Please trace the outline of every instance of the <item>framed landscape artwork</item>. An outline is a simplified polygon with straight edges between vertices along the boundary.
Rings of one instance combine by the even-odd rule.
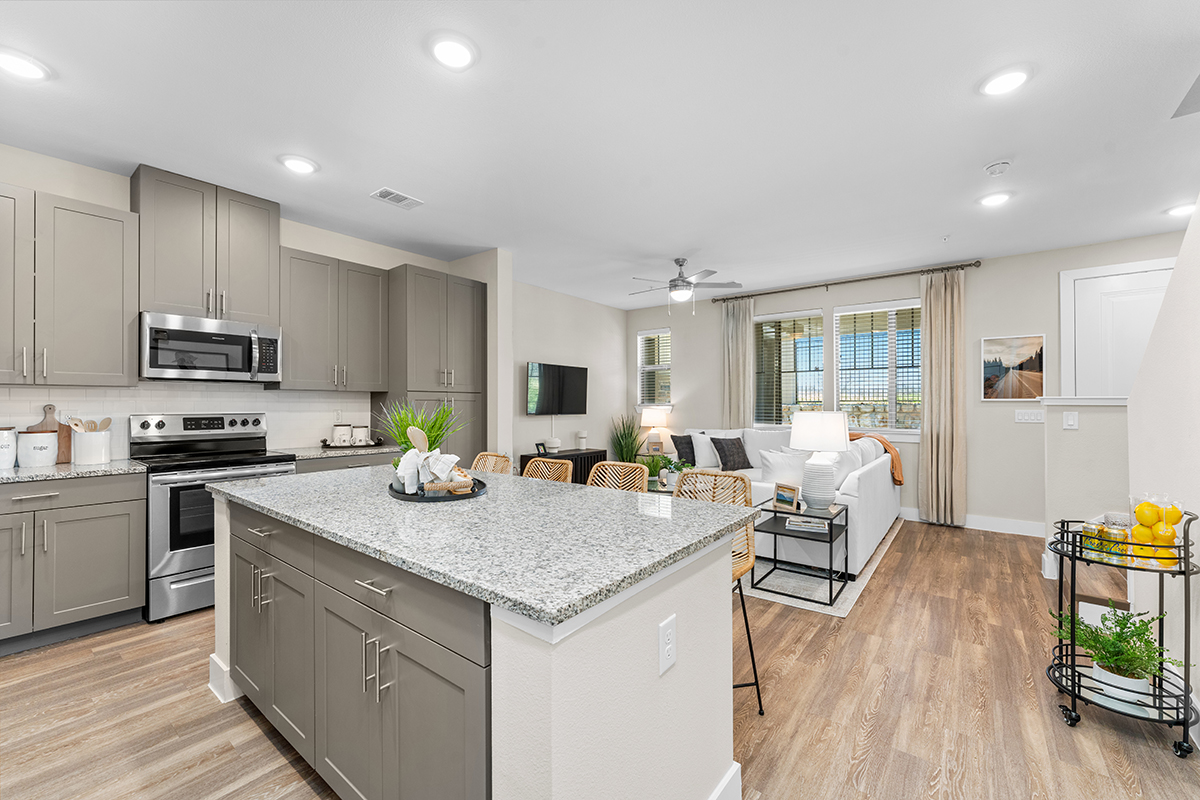
[[[1038,400],[1043,394],[1044,356],[1044,335],[982,338],[982,400]]]

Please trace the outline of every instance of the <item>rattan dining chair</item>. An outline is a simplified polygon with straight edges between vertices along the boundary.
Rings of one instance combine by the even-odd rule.
[[[645,464],[608,461],[602,461],[595,464],[590,471],[587,481],[588,486],[616,489],[625,491],[647,493],[649,472],[648,468]]]
[[[738,473],[703,470],[688,470],[679,475],[673,495],[677,498],[693,499],[740,506],[752,506],[750,479]],[[741,579],[755,564],[754,535],[754,524],[752,520],[734,535],[732,543],[732,578],[740,597],[754,679],[752,682],[735,684],[734,688],[755,687],[760,715],[764,714],[759,681]]]
[[[481,452],[474,459],[471,469],[477,471],[507,475],[511,474],[511,461],[508,456],[496,453],[488,452]]]
[[[528,462],[523,473],[523,477],[534,478],[570,483],[572,480],[573,462],[564,460],[535,457]]]

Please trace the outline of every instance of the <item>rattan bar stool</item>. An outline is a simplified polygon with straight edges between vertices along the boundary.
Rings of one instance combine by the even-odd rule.
[[[606,461],[600,461],[591,468],[586,485],[642,493],[647,492],[649,471],[646,465],[638,463],[633,463]]]
[[[490,452],[481,452],[475,458],[471,468],[473,471],[477,471],[507,475],[511,474],[511,461],[508,456]]]
[[[528,461],[522,477],[550,480],[568,483],[572,481],[573,464],[569,461],[536,457]]]
[[[688,470],[679,475],[673,496],[679,498],[695,499],[734,505],[752,506],[750,480],[743,474],[702,470]],[[740,597],[754,679],[748,683],[735,684],[734,688],[755,687],[760,715],[764,714],[759,680],[741,579],[755,564],[754,537],[754,524],[752,520],[734,536],[732,543],[733,559],[732,578]]]

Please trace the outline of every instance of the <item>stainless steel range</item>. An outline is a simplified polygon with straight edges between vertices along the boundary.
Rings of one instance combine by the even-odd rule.
[[[214,498],[203,488],[207,483],[295,473],[295,455],[267,451],[267,418],[264,413],[217,415],[183,414],[132,415],[130,419],[130,458],[148,465],[148,583],[146,620],[155,621],[214,604]]]

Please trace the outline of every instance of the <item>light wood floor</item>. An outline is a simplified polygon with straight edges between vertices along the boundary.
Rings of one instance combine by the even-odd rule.
[[[1081,725],[1071,730],[1060,721],[1057,696],[1044,677],[1054,585],[1039,578],[1040,540],[906,523],[849,618],[845,621],[747,597],[764,686],[767,716],[757,717],[752,690],[735,691],[735,757],[742,763],[745,800],[796,798],[1053,798],[1194,797],[1200,784],[1200,755],[1182,762],[1170,753],[1167,729],[1084,708]],[[289,800],[335,797],[325,784],[244,700],[222,705],[208,691],[208,655],[213,651],[212,612],[206,610],[153,626],[137,625],[0,659],[0,800],[58,800],[66,798],[131,798]],[[734,602],[734,663],[749,676],[740,609]],[[1123,597],[1124,584],[1081,581],[1081,591]],[[1087,578],[1103,576],[1093,567]]]

